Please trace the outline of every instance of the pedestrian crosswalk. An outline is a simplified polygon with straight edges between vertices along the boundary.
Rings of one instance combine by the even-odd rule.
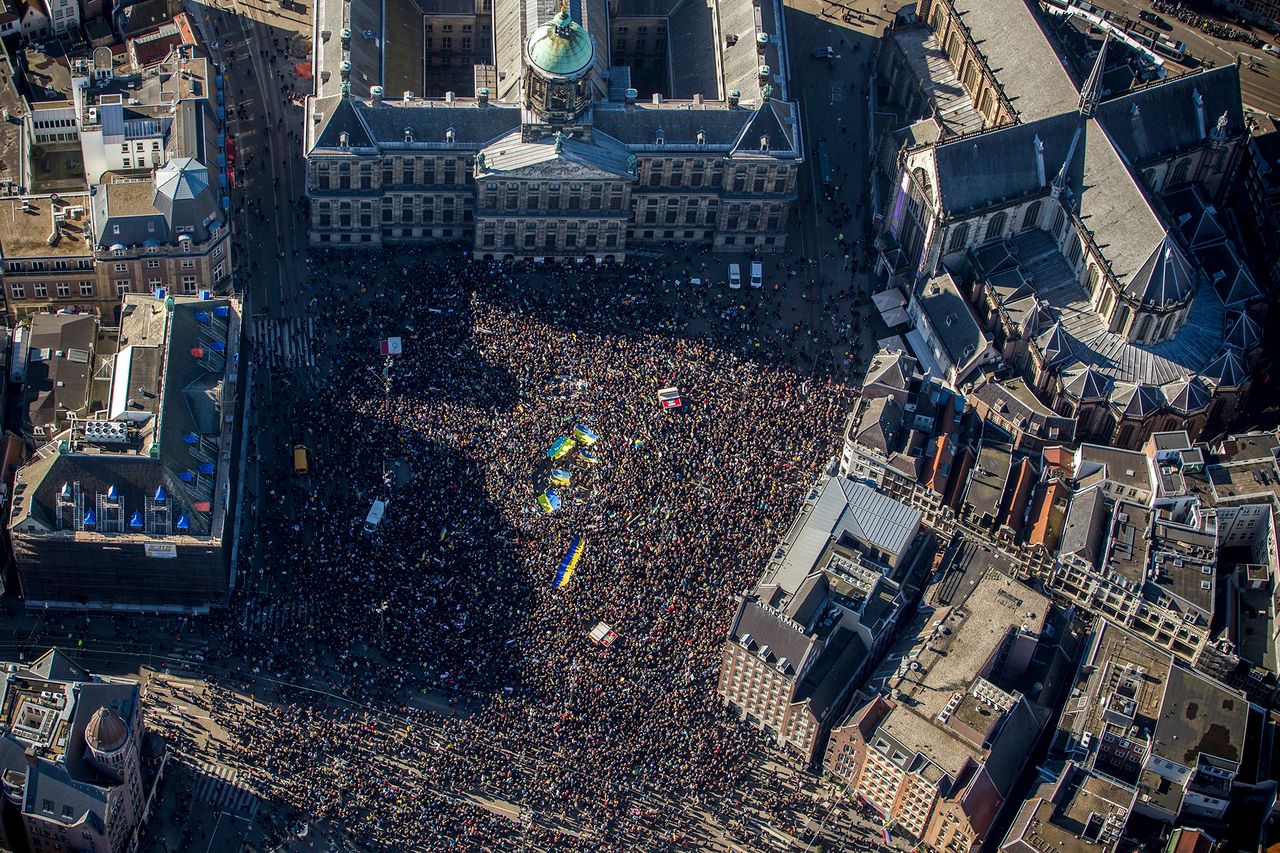
[[[259,365],[266,365],[274,369],[292,370],[302,368],[314,368],[316,364],[312,343],[315,333],[314,318],[269,318],[260,314],[250,318],[250,330],[255,358]]]
[[[228,811],[232,813],[246,815],[251,819],[255,816],[260,806],[260,798],[252,791],[238,782],[239,772],[236,768],[201,760],[194,769],[198,780],[195,791],[196,797],[199,801],[209,804],[212,809]]]
[[[310,616],[306,601],[289,600],[283,601],[273,598],[265,602],[257,601],[250,601],[244,610],[243,623],[245,628],[254,630],[260,634],[277,635],[310,623]]]

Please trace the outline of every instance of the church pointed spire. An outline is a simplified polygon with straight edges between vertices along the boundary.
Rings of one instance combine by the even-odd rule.
[[[1108,46],[1111,38],[1111,31],[1107,30],[1100,49],[1090,73],[1081,90],[1079,105],[1079,112],[1086,118],[1091,116],[1095,107],[1101,99],[1103,79]]]
[[[1050,187],[1051,198],[1059,199],[1067,188],[1069,171],[1078,146],[1083,128],[1083,121],[1076,127],[1066,156]]]

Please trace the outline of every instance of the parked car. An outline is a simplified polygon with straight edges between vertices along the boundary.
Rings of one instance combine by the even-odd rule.
[[[753,261],[751,265],[750,287],[759,289],[763,286],[763,266],[761,261]]]
[[[731,263],[729,266],[728,279],[728,285],[730,289],[740,289],[741,285],[741,280],[740,265],[737,263]]]
[[[828,46],[817,48],[812,55],[814,59],[824,59],[830,61],[834,60],[835,56],[834,51],[832,46]]]
[[[1262,51],[1274,56],[1280,56],[1280,47],[1273,44],[1267,44],[1262,47]]]

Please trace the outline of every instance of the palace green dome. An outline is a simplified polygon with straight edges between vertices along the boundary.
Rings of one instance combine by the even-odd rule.
[[[527,47],[528,59],[536,68],[548,74],[566,77],[578,76],[591,66],[594,56],[594,43],[591,37],[572,17],[566,9],[562,9],[552,20],[538,28],[529,39]]]

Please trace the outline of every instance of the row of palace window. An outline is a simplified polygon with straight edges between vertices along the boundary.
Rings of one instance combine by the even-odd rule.
[[[9,293],[11,299],[22,300],[27,298],[27,282],[10,282]],[[55,298],[70,298],[73,294],[73,282],[62,281],[54,283]],[[179,279],[183,294],[194,294],[197,290],[197,277],[193,275],[184,275]],[[94,298],[96,291],[95,281],[83,280],[78,283],[79,296],[85,298]],[[32,297],[38,299],[49,298],[49,285],[45,282],[31,283]],[[117,297],[130,292],[132,287],[132,279],[116,279],[114,283]],[[159,277],[148,278],[147,290],[151,291],[164,285],[163,279]]]
[[[42,260],[24,261],[11,260],[5,262],[5,268],[7,272],[42,271],[51,270],[60,271],[66,271],[73,268],[83,270],[92,268],[92,261],[88,259],[78,259],[73,262],[68,260],[62,260],[46,261]]]

